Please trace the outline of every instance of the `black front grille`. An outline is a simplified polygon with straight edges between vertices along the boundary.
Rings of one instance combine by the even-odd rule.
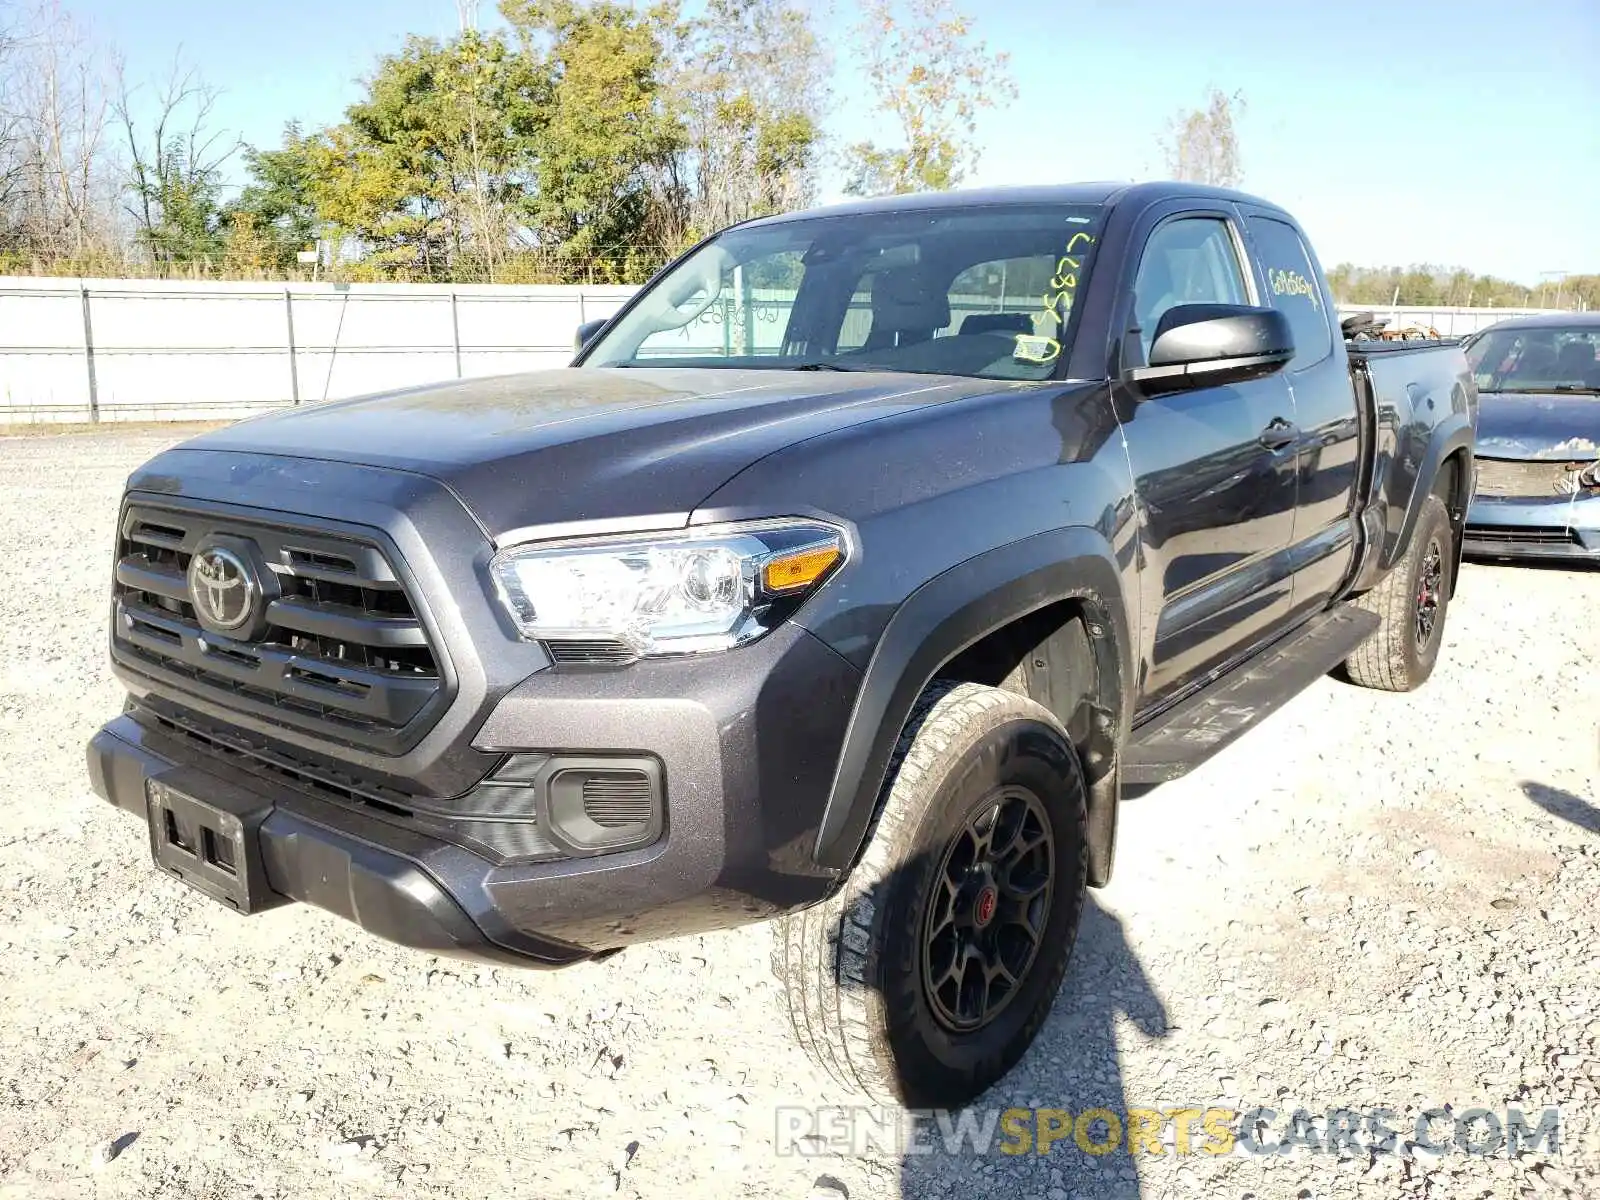
[[[123,662],[234,709],[355,743],[387,750],[444,688],[440,664],[423,623],[394,566],[379,546],[343,536],[203,513],[131,505],[123,515],[115,574],[115,648]],[[231,637],[208,630],[198,620],[187,574],[194,555],[219,541],[248,558],[262,582],[264,612],[254,636]]]
[[[1477,473],[1476,493],[1480,495],[1537,498],[1548,498],[1574,494],[1573,480],[1576,474],[1589,464],[1497,459],[1478,457],[1476,461]]]
[[[412,797],[327,767],[305,763],[239,730],[209,727],[189,716],[182,719],[143,706],[137,710],[139,720],[168,736],[186,741],[202,751],[252,773],[291,784],[305,793],[353,807],[368,808],[402,817],[412,815]]]
[[[1468,527],[1466,537],[1468,541],[1495,544],[1569,545],[1578,543],[1576,535],[1566,527],[1536,526],[1487,526],[1473,525]]]

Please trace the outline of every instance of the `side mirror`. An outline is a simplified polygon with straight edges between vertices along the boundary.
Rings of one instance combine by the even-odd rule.
[[[607,323],[607,317],[586,322],[577,327],[574,339],[574,354],[579,353],[598,333]]]
[[[1267,376],[1279,371],[1293,359],[1295,352],[1293,333],[1287,317],[1274,308],[1216,304],[1177,305],[1161,315],[1149,355],[1148,365],[1127,371],[1127,377],[1148,395],[1236,383]]]

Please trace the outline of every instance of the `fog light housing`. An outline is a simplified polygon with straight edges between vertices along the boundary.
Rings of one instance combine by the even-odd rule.
[[[540,859],[587,857],[648,846],[661,838],[665,825],[665,773],[660,761],[647,755],[574,754],[526,751],[512,754],[490,778],[451,806],[462,820],[478,823],[525,825],[523,842],[534,832],[547,849]]]
[[[552,839],[578,853],[591,853],[645,846],[659,839],[662,828],[662,791],[659,765],[648,759],[623,760],[604,758],[581,760],[557,758],[543,797],[548,813],[547,831]]]

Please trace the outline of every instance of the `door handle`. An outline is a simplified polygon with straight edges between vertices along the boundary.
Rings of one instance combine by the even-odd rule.
[[[1296,425],[1280,417],[1274,417],[1259,435],[1259,440],[1262,445],[1273,450],[1279,450],[1299,440],[1302,434]]]

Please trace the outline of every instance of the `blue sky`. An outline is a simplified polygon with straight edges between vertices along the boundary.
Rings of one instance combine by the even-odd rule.
[[[1437,262],[1537,283],[1543,271],[1600,272],[1600,4],[1597,0],[1418,0],[1392,5],[1337,5],[1328,0],[960,0],[993,51],[1009,51],[1019,96],[980,117],[977,184],[1148,178],[1163,174],[1158,139],[1174,111],[1201,102],[1209,85],[1243,92],[1248,105],[1240,129],[1246,189],[1288,206],[1305,223],[1326,265]],[[455,0],[280,0],[271,6],[218,4],[213,0],[67,0],[68,8],[123,51],[134,79],[161,75],[178,49],[224,92],[217,116],[251,143],[275,143],[284,120],[296,117],[309,127],[337,120],[379,54],[398,48],[407,32],[447,36],[458,27]],[[872,131],[873,119],[846,81],[830,128],[845,141]],[[842,45],[848,18],[821,18]],[[483,0],[484,24],[496,23],[493,0]]]

